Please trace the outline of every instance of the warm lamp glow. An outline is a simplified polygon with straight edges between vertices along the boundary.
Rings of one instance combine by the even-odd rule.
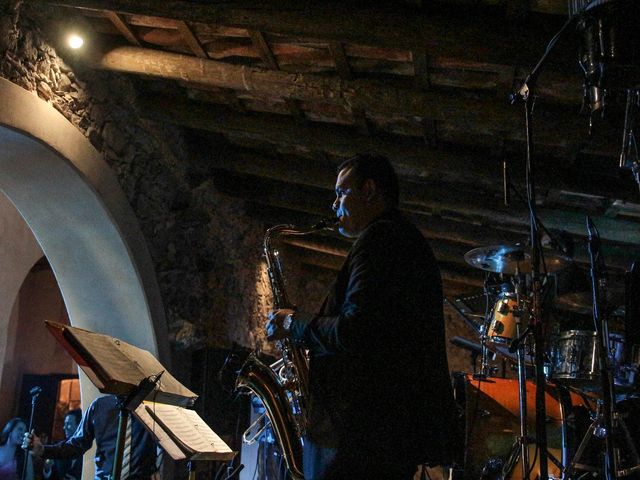
[[[72,34],[68,37],[67,41],[70,48],[74,49],[78,49],[83,46],[84,42],[84,39],[80,36],[76,34]]]

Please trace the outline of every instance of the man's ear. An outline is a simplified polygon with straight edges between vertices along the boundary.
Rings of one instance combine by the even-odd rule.
[[[365,198],[369,201],[375,198],[376,194],[378,193],[377,189],[377,185],[373,179],[367,179],[364,184],[363,186],[363,190],[365,194]]]

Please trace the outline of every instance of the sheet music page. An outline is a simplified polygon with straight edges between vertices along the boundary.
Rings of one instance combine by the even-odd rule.
[[[222,460],[231,459],[236,455],[230,448],[204,421],[195,411],[176,406],[145,401],[146,411],[161,424],[165,427],[173,440],[193,455],[200,454]]]
[[[182,460],[188,458],[185,454],[173,440],[169,434],[164,430],[162,426],[157,423],[147,411],[144,401],[136,409],[133,413],[145,426],[150,433],[155,437],[162,448],[173,460]]]
[[[114,381],[136,385],[146,376],[142,373],[136,363],[131,363],[130,359],[118,349],[120,341],[108,335],[98,334],[72,327],[68,327],[70,331],[73,335],[92,356],[99,365],[108,375],[109,379],[101,379],[106,383],[109,381]]]

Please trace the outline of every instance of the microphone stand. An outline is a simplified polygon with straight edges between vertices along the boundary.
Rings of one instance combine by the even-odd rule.
[[[28,432],[31,433],[33,426],[33,419],[35,411],[36,402],[38,397],[42,391],[41,387],[35,386],[30,390],[31,400],[31,410],[30,415]],[[23,468],[21,478],[23,480],[25,480],[28,463],[29,451],[28,447],[25,451],[25,456],[23,464]]]
[[[544,372],[544,334],[541,309],[542,299],[542,286],[540,272],[541,257],[539,227],[537,220],[533,160],[533,133],[532,128],[533,92],[540,70],[559,39],[573,23],[578,14],[570,17],[552,39],[543,55],[517,91],[511,95],[511,104],[520,99],[524,101],[525,111],[526,141],[526,175],[527,197],[530,221],[531,267],[533,300],[530,322],[534,333],[535,355],[535,379],[536,387],[535,404],[536,420],[535,424],[536,442],[539,453],[539,479],[548,479],[548,457],[546,427],[546,407],[545,402],[546,378]],[[528,471],[522,480],[529,480]]]
[[[590,262],[590,271],[592,291],[593,318],[599,350],[598,358],[600,373],[603,402],[602,409],[603,422],[605,430],[605,451],[604,472],[606,480],[615,480],[617,475],[617,464],[615,456],[613,440],[614,433],[613,429],[615,410],[615,394],[611,369],[611,363],[609,359],[609,339],[608,324],[606,316],[602,315],[602,305],[606,289],[606,285],[603,256],[600,251],[600,239],[597,229],[588,215],[587,217],[588,247]]]

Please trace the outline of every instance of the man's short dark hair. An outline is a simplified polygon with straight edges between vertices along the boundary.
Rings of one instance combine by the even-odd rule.
[[[79,424],[81,420],[82,416],[82,410],[79,408],[75,409],[73,409],[68,411],[65,415],[66,416],[64,417],[69,416],[73,417],[76,421],[76,424]]]
[[[352,170],[353,174],[361,186],[368,179],[373,180],[382,196],[388,204],[393,207],[397,207],[399,200],[399,188],[397,175],[393,167],[388,159],[381,155],[364,153],[366,154],[359,154],[346,160],[338,166],[337,173],[348,168]]]

